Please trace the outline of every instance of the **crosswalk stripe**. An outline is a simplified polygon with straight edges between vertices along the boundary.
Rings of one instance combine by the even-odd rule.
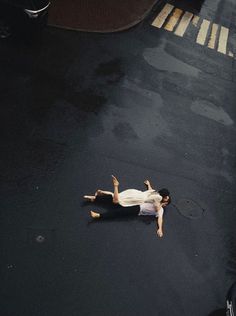
[[[166,3],[162,9],[156,17],[152,23],[152,26],[159,28],[163,28],[166,30],[171,32],[174,31],[174,34],[178,36],[183,37],[190,23],[195,27],[198,32],[196,40],[196,43],[202,45],[202,46],[206,45],[208,48],[217,50],[219,52],[233,58],[236,58],[236,55],[231,51],[227,50],[227,44],[230,30],[225,27],[212,22],[206,19],[203,19],[196,15],[190,12],[186,11],[184,12],[182,9],[176,8],[172,4]],[[201,20],[201,24],[199,23]]]
[[[167,3],[163,8],[162,11],[161,11],[153,22],[152,25],[158,28],[161,28],[163,25],[166,19],[171,12],[173,10],[174,6]]]
[[[193,19],[192,20],[192,24],[196,27],[198,24],[200,18],[199,17],[199,16],[194,15]]]
[[[221,53],[226,54],[227,41],[228,39],[229,29],[225,27],[221,26],[220,34],[219,39],[218,47],[217,51]]]
[[[165,29],[169,31],[173,31],[174,28],[177,23],[183,12],[181,9],[175,8],[175,9],[172,14],[164,28]]]
[[[208,47],[212,49],[216,48],[215,47],[216,38],[219,25],[218,25],[214,23],[213,23],[211,32],[210,39],[208,43]]]
[[[203,21],[201,25],[200,30],[199,30],[196,42],[201,45],[204,45],[205,43],[206,38],[208,30],[210,23],[211,22],[205,19],[203,19]]]
[[[186,11],[182,17],[180,22],[177,28],[176,27],[175,35],[180,36],[182,37],[184,34],[193,16],[193,14],[191,13]]]

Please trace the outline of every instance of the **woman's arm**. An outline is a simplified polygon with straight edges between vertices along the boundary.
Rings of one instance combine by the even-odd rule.
[[[159,237],[163,237],[163,216],[159,216],[157,219],[157,234]]]
[[[159,237],[163,237],[163,215],[164,211],[162,205],[163,204],[156,204],[155,206],[157,214],[158,212],[157,223],[157,234]]]
[[[146,186],[148,190],[153,190],[153,189],[149,180],[145,180],[144,183]]]
[[[118,187],[119,189],[119,183],[116,177],[112,175],[112,179],[114,188],[113,199],[113,203],[118,204],[119,202],[119,192]]]

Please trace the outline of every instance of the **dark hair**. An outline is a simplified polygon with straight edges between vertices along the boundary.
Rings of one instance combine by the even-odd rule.
[[[170,194],[169,190],[165,188],[163,188],[157,192],[163,197],[169,196]]]
[[[164,202],[167,203],[168,206],[171,202],[171,197],[170,195],[168,201]]]
[[[171,199],[169,190],[165,188],[163,188],[157,192],[162,196],[162,201],[164,197],[168,196],[169,198],[167,202],[166,200],[167,205],[171,203]]]

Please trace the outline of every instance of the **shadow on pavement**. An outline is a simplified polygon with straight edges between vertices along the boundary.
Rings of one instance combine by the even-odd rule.
[[[177,0],[173,0],[169,2],[174,5],[176,7],[184,10],[185,11],[189,11],[196,14],[200,12],[203,4],[205,0],[199,0],[201,1],[193,0],[194,1],[183,0],[175,1]]]
[[[220,309],[216,310],[209,314],[208,316],[225,316],[226,314],[226,310],[224,309]]]

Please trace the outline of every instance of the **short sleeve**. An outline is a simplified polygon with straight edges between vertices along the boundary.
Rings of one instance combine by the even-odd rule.
[[[162,197],[159,196],[159,194],[156,198],[155,196],[154,203],[155,207],[158,208],[162,205],[161,204]]]
[[[156,214],[156,217],[162,217],[164,213],[164,210],[162,206]]]

